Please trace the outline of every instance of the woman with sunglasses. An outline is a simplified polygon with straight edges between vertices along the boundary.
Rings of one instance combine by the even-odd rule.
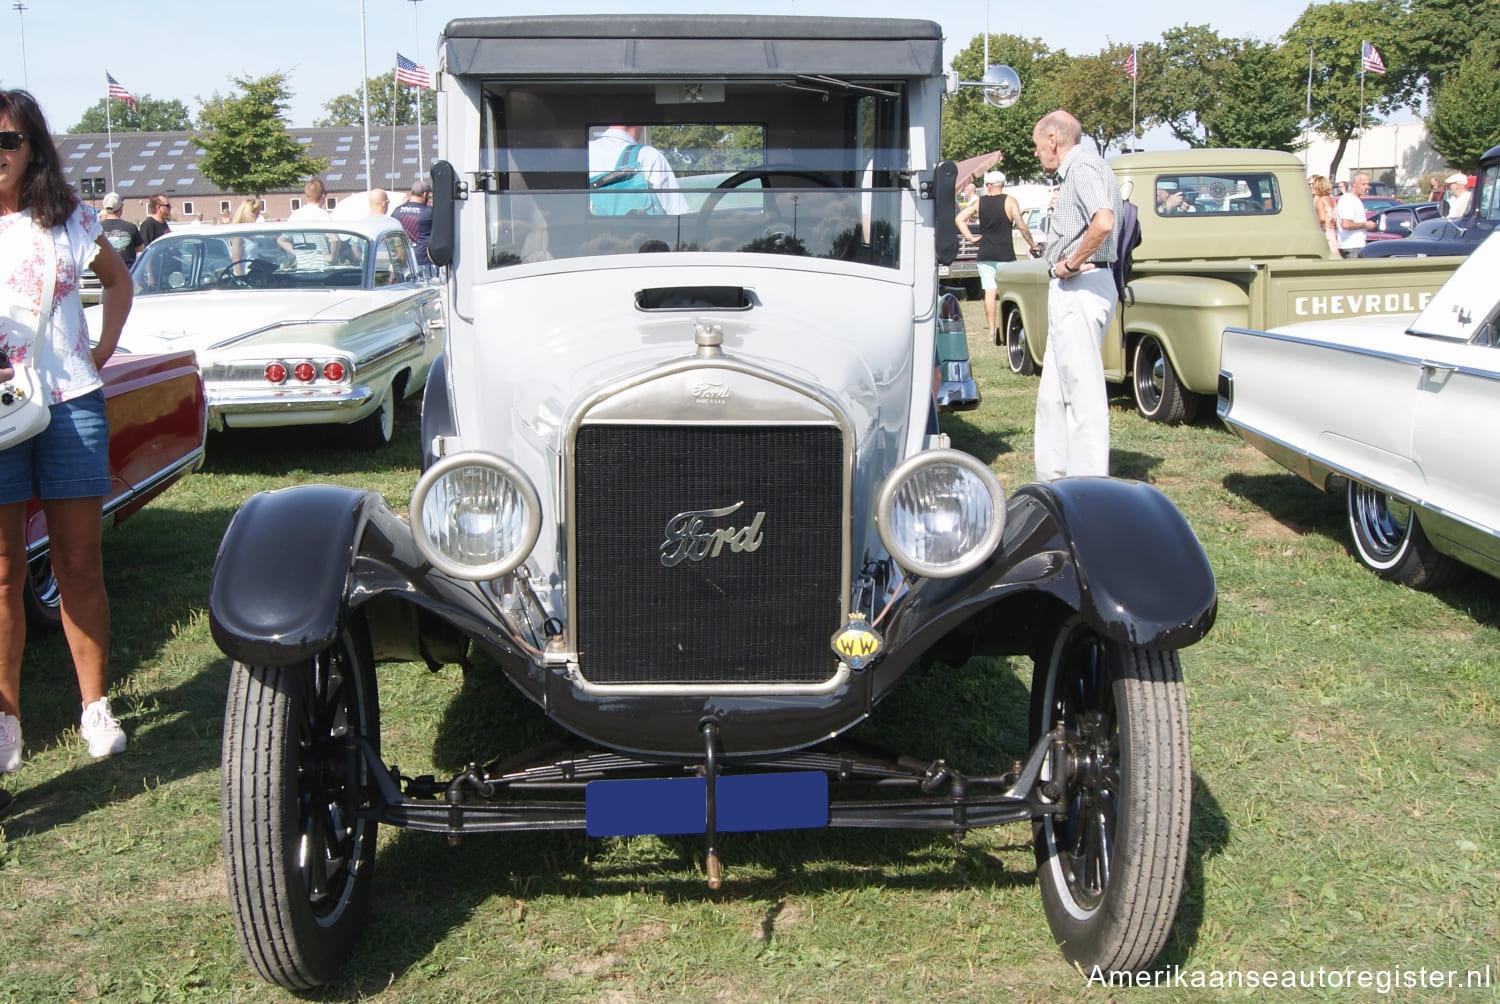
[[[113,352],[132,302],[131,278],[117,252],[105,241],[95,211],[81,202],[66,181],[43,114],[31,94],[22,90],[0,90],[0,348],[5,354],[0,376],[15,362],[36,366],[50,406],[50,423],[40,435],[0,450],[0,775],[18,768],[22,746],[19,685],[25,630],[23,596],[27,567],[24,519],[28,499],[39,498],[47,521],[51,562],[61,595],[62,622],[82,697],[81,733],[92,757],[122,752],[126,738],[106,699],[109,614],[101,556],[101,504],[110,487],[107,423],[99,369]],[[90,267],[102,284],[102,322],[92,347],[77,287],[79,275]],[[48,270],[54,277],[51,307],[45,306]]]

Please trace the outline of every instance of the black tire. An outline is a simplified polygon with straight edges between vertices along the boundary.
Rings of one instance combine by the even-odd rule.
[[[50,551],[45,550],[29,560],[23,598],[23,606],[29,631],[36,634],[50,633],[61,629],[62,620],[60,590],[50,560]]]
[[[1031,355],[1026,332],[1019,309],[1013,309],[1005,313],[1003,337],[1009,366],[1012,372],[1024,376],[1034,374],[1038,369]]]
[[[224,860],[232,919],[247,961],[261,978],[289,989],[306,990],[333,981],[352,950],[369,902],[378,823],[355,816],[374,784],[367,760],[352,752],[348,738],[360,735],[379,748],[378,704],[370,648],[364,635],[345,628],[332,648],[301,664],[285,667],[232,665],[226,709],[221,788]]]
[[[1185,690],[1176,653],[1149,650],[1106,639],[1075,614],[1061,625],[1048,652],[1036,660],[1031,698],[1032,742],[1062,722],[1074,767],[1069,777],[1054,781],[1046,770],[1041,783],[1064,808],[1064,815],[1046,817],[1034,824],[1034,842],[1042,899],[1052,932],[1067,958],[1086,971],[1139,971],[1148,967],[1167,942],[1185,881],[1190,815],[1191,775]]]
[[[1134,350],[1132,365],[1132,389],[1137,408],[1141,415],[1151,421],[1169,424],[1191,421],[1196,415],[1200,401],[1200,396],[1182,388],[1180,381],[1160,341],[1155,336],[1147,335],[1139,338]]]
[[[1347,491],[1348,518],[1357,556],[1361,563],[1384,579],[1418,590],[1433,590],[1449,584],[1463,573],[1465,566],[1435,549],[1422,529],[1416,512],[1405,502],[1367,485],[1350,480]]]
[[[394,420],[396,405],[396,397],[393,385],[387,385],[379,405],[376,410],[348,427],[348,439],[352,447],[363,450],[376,450],[390,443],[394,433]]]

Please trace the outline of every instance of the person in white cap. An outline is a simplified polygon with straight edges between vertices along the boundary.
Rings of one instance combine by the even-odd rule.
[[[1470,199],[1467,176],[1461,173],[1454,173],[1445,180],[1446,190],[1443,200],[1445,210],[1443,214],[1447,219],[1454,220],[1458,219],[1465,215],[1469,207]]]
[[[996,345],[1001,344],[997,322],[997,269],[1000,264],[1016,261],[1011,227],[1018,227],[1033,256],[1038,254],[1038,246],[1026,223],[1015,197],[1004,194],[1006,178],[1002,171],[992,170],[984,174],[985,194],[974,200],[955,217],[955,222],[965,238],[971,242],[977,241],[976,264],[983,292],[987,326]],[[976,216],[980,233],[977,239],[969,224]]]
[[[105,239],[119,254],[128,269],[132,266],[138,253],[146,244],[136,225],[122,218],[123,200],[118,192],[110,192],[103,199],[100,216],[100,225]]]

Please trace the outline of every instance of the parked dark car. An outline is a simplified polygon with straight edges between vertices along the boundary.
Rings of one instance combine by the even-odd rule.
[[[1464,215],[1455,221],[1437,217],[1418,223],[1410,236],[1399,240],[1379,240],[1366,244],[1362,257],[1415,257],[1453,255],[1468,255],[1500,225],[1500,145],[1487,151],[1481,159],[1469,206]]]
[[[1410,236],[1419,223],[1438,218],[1441,214],[1440,204],[1436,202],[1402,204],[1368,212],[1366,217],[1377,224],[1376,229],[1367,233],[1366,242],[1402,239]]]
[[[1367,213],[1380,211],[1405,204],[1403,200],[1392,196],[1384,196],[1366,195],[1361,198]]]

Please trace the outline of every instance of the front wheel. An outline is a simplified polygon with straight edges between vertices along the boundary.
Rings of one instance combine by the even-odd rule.
[[[1136,343],[1132,367],[1132,388],[1139,413],[1148,420],[1170,424],[1191,420],[1195,417],[1200,399],[1198,395],[1184,389],[1160,341],[1155,336],[1145,335]]]
[[[1030,353],[1026,332],[1019,310],[1011,310],[1005,315],[1004,330],[1004,340],[1009,368],[1018,375],[1030,375],[1036,372],[1036,365]]]
[[[1463,566],[1434,548],[1422,528],[1415,512],[1408,503],[1362,483],[1350,480],[1347,491],[1348,517],[1357,555],[1360,562],[1384,579],[1415,589],[1430,590],[1448,584],[1462,572]]]
[[[1061,625],[1048,652],[1036,660],[1031,698],[1032,743],[1060,724],[1066,737],[1065,776],[1054,776],[1050,761],[1040,783],[1044,796],[1057,804],[1057,811],[1034,824],[1034,843],[1042,899],[1052,932],[1067,958],[1087,971],[1137,971],[1146,968],[1166,944],[1185,881],[1190,812],[1191,779],[1185,689],[1176,652],[1153,651],[1107,639],[1075,614]]]
[[[232,919],[245,957],[260,977],[291,990],[309,989],[332,981],[352,950],[368,904],[378,824],[359,815],[375,785],[371,769],[354,740],[362,739],[379,749],[378,707],[373,662],[366,637],[345,627],[333,646],[303,663],[285,667],[232,666],[226,708],[221,788],[224,859]]]

